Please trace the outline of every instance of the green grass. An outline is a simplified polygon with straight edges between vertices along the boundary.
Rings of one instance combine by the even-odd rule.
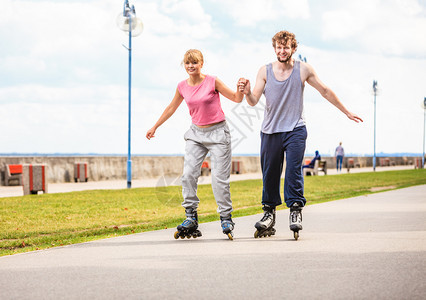
[[[32,195],[17,197],[0,198],[0,256],[82,242],[109,237],[175,227],[184,219],[184,211],[180,204],[182,203],[181,187],[138,188],[118,190],[101,190],[52,194]],[[305,178],[305,196],[310,204],[374,193],[377,188],[381,191],[406,187],[415,185],[426,184],[426,170],[393,171],[372,173],[344,174],[337,176],[318,176]],[[230,183],[234,209],[233,217],[255,214],[261,212],[262,180],[249,180]],[[201,200],[199,211],[199,222],[218,220],[217,208],[210,185],[199,185],[198,195]]]

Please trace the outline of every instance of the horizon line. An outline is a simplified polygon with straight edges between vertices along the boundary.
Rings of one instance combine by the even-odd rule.
[[[51,153],[29,152],[28,153],[22,152],[6,152],[4,153],[0,153],[0,157],[4,157],[17,156],[21,157],[24,156],[122,156],[127,157],[127,154],[113,153],[93,153],[95,152],[84,153],[74,152],[70,153],[58,152]],[[402,156],[422,156],[422,153],[410,152],[380,152],[376,153],[376,157],[393,156],[399,157]],[[137,157],[138,156],[184,156],[184,153],[175,153],[173,154],[132,154],[131,156]],[[373,157],[373,153],[348,153],[344,156],[365,157]],[[235,153],[231,156],[260,156],[260,153]],[[320,156],[327,157],[334,157],[334,155],[327,154],[323,154]],[[315,153],[305,153],[305,156],[315,156]]]

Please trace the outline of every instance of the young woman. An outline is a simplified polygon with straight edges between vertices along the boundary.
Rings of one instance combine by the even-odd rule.
[[[223,232],[232,240],[234,225],[231,218],[232,205],[229,182],[231,163],[231,139],[230,132],[221,107],[219,93],[232,101],[240,103],[244,96],[242,92],[230,90],[218,77],[203,74],[201,70],[204,62],[202,53],[198,50],[192,49],[186,52],[182,62],[189,77],[178,84],[174,97],[154,126],[145,135],[149,139],[154,138],[156,129],[172,116],[184,99],[187,104],[192,120],[192,124],[184,136],[186,143],[182,184],[183,201],[182,205],[185,209],[186,217],[182,224],[177,227],[177,231],[174,236],[177,239],[191,236],[195,238],[202,235],[198,228],[198,220],[197,209],[200,200],[197,196],[197,184],[201,171],[201,166],[208,152],[210,151],[212,167],[212,188],[218,207]]]

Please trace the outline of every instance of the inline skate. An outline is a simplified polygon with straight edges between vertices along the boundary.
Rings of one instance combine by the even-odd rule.
[[[272,207],[268,205],[264,205],[263,208],[264,214],[261,220],[259,221],[255,224],[255,228],[257,229],[253,236],[256,238],[260,237],[259,238],[268,236],[275,235],[276,230],[272,227],[275,225],[276,210],[275,207]]]
[[[300,204],[296,202],[290,207],[289,224],[290,230],[292,230],[294,234],[294,239],[298,241],[299,235],[299,231],[303,229],[302,224],[302,208],[303,208]]]
[[[177,226],[177,230],[174,235],[175,240],[179,238],[184,239],[186,236],[188,239],[192,237],[195,238],[200,237],[202,236],[201,232],[197,229],[198,227],[198,215],[196,210],[194,209],[188,208],[190,209],[186,209],[186,217],[187,217],[183,222],[183,223]]]
[[[233,240],[233,231],[235,223],[232,220],[231,215],[230,215],[226,217],[220,217],[222,230],[224,234],[226,234],[230,240]]]

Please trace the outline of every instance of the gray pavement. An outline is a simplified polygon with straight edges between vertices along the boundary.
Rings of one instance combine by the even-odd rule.
[[[199,225],[204,237],[196,239],[173,240],[174,229],[143,233],[0,258],[0,299],[221,299],[426,299],[426,185],[407,188],[308,206],[304,210],[304,228],[298,241],[293,240],[292,232],[288,230],[288,210],[280,210],[277,214],[277,235],[269,238],[253,239],[254,225],[261,215],[236,218],[235,241],[230,241],[221,233],[219,221]]]

